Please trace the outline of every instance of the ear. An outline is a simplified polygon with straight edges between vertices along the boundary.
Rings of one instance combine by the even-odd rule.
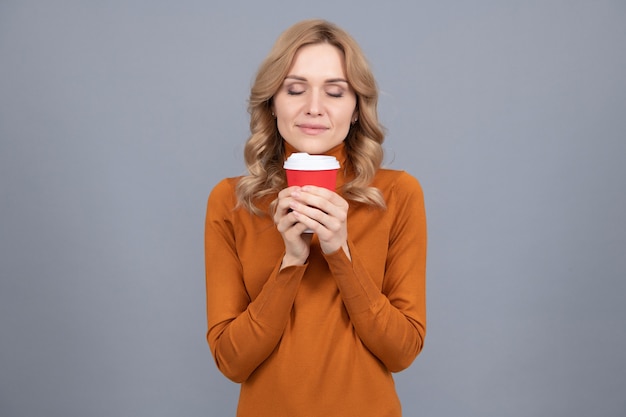
[[[268,107],[270,111],[271,115],[274,119],[276,118],[275,109],[274,103],[272,99],[270,99],[268,103]]]

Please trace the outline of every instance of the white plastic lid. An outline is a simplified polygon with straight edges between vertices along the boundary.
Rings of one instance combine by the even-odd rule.
[[[338,161],[334,156],[320,155],[311,155],[302,151],[301,153],[292,153],[284,164],[284,169],[310,171],[323,170],[330,170],[339,169],[340,165]]]

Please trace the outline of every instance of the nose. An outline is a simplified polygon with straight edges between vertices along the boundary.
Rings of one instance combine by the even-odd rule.
[[[320,92],[314,89],[309,95],[307,105],[307,110],[306,114],[312,116],[318,116],[322,115],[322,111],[323,105],[321,96]]]

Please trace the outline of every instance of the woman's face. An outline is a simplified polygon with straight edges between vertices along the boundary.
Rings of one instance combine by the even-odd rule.
[[[311,154],[322,154],[339,144],[346,138],[351,124],[356,118],[356,95],[346,80],[343,53],[336,47],[326,43],[303,46],[296,54],[292,65],[282,85],[273,98],[273,109],[281,136],[292,146],[299,151]]]

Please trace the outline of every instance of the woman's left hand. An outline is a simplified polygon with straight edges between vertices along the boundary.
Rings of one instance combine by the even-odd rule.
[[[342,248],[349,259],[351,259],[347,241],[347,224],[348,202],[338,194],[334,192],[321,187],[311,186],[303,186],[300,191],[294,192],[291,196],[294,200],[290,205],[297,220],[305,225],[317,235],[319,240],[321,249],[325,253],[332,253]]]

